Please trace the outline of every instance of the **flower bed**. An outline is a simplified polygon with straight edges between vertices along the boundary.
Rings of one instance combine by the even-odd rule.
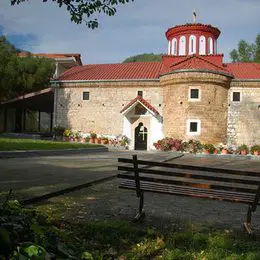
[[[116,147],[123,147],[127,149],[129,148],[130,140],[127,136],[123,135],[113,136],[103,135],[99,135],[92,131],[89,133],[83,133],[80,131],[73,132],[73,131],[69,129],[65,129],[63,133],[63,141],[75,142],[90,143],[97,144],[108,145]]]
[[[260,155],[260,145],[254,145],[250,147],[244,144],[239,146],[232,145],[228,145],[220,144],[216,145],[207,143],[204,144],[197,140],[192,139],[187,141],[182,141],[184,140],[171,138],[166,137],[154,143],[154,147],[158,150],[165,151],[169,151],[171,150],[184,152],[188,153],[192,153],[215,154],[239,154],[244,155],[251,154],[256,156]]]

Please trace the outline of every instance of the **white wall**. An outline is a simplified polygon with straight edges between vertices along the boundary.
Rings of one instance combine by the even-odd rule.
[[[155,146],[154,148],[153,144],[164,137],[163,130],[163,126],[161,122],[156,118],[153,116],[151,119],[151,128],[150,135],[151,133],[150,139],[150,143],[148,145],[148,150],[155,150]]]

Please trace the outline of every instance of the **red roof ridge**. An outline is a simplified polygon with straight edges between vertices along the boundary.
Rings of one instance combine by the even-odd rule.
[[[219,66],[216,64],[207,60],[200,56],[195,54],[191,55],[187,56],[188,57],[184,59],[171,65],[170,67],[173,67],[182,63],[186,62],[188,60],[195,58],[199,59],[216,67],[217,68],[222,69],[220,70],[225,70],[224,67]]]
[[[171,27],[167,30],[172,29],[185,27],[200,26],[205,27],[209,27],[216,30],[220,31],[217,27],[213,26],[210,24],[194,23],[187,23],[185,24],[181,24],[173,26],[175,27]]]
[[[81,67],[90,66],[98,66],[105,65],[103,66],[112,65],[125,65],[140,64],[155,63],[162,63],[162,61],[138,61],[140,62],[135,62],[119,63],[106,63],[90,64],[86,64]]]
[[[159,113],[150,103],[140,96],[138,96],[135,98],[126,105],[120,112],[121,113],[128,109],[130,107],[138,101],[144,105],[146,107],[157,115],[159,115]]]

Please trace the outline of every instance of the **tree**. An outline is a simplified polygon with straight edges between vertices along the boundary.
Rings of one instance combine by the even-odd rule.
[[[98,27],[98,20],[95,18],[92,19],[93,15],[97,13],[103,13],[109,16],[114,16],[117,10],[116,11],[116,6],[120,4],[125,4],[129,2],[135,0],[53,0],[51,1],[56,2],[59,7],[65,6],[68,12],[70,13],[70,17],[71,21],[77,24],[82,24],[80,23],[85,22],[88,27],[93,29]],[[28,1],[29,0],[9,0],[11,1],[11,5],[20,4],[20,3]],[[48,0],[41,0],[44,2],[48,2]],[[87,20],[84,18],[87,17]]]
[[[256,38],[255,43],[251,44],[250,44],[244,40],[239,41],[238,45],[238,49],[233,49],[230,53],[230,57],[233,63],[234,62],[256,62],[260,63],[260,34],[258,34]]]
[[[150,53],[148,54],[146,53],[142,54],[136,55],[135,56],[131,56],[125,59],[122,63],[137,62],[143,62],[158,61],[162,61],[162,54],[156,54]]]
[[[10,98],[33,91],[36,91],[45,88],[48,84],[50,79],[53,75],[55,70],[55,65],[53,61],[49,59],[33,57],[29,54],[28,57],[18,57],[18,50],[14,46],[10,44],[4,36],[0,36],[0,99],[1,100],[9,99]]]

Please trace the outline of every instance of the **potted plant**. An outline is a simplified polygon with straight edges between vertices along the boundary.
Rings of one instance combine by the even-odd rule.
[[[104,137],[102,137],[101,140],[101,144],[108,144],[108,138]]]
[[[127,136],[123,135],[120,141],[120,145],[125,147],[127,149],[130,142],[130,140]]]
[[[89,143],[90,139],[90,137],[88,136],[82,139],[84,139],[84,142]]]
[[[187,151],[188,152],[193,153],[197,153],[202,151],[203,147],[203,146],[199,140],[196,140],[192,139],[188,141],[187,148],[186,147]]]
[[[65,141],[69,141],[71,136],[72,136],[72,131],[69,129],[65,129],[65,131],[63,133],[63,140]]]
[[[203,153],[206,154],[213,154],[215,150],[215,146],[212,144],[204,144],[203,147]]]
[[[94,139],[94,143],[97,144],[101,144],[101,138],[99,137],[100,138],[97,137]]]
[[[247,155],[249,151],[249,149],[247,145],[244,144],[240,146],[239,145],[238,149],[241,155]]]
[[[74,134],[74,141],[79,142],[80,142],[80,141],[82,137],[81,133],[82,132],[78,131]]]
[[[95,139],[97,138],[97,134],[93,132],[90,133],[90,138],[89,142],[91,143],[95,143]]]
[[[251,147],[251,153],[256,156],[260,155],[260,145],[255,145]]]
[[[229,154],[229,150],[228,146],[221,143],[220,143],[218,147],[218,149],[220,152],[220,153],[224,155]]]

